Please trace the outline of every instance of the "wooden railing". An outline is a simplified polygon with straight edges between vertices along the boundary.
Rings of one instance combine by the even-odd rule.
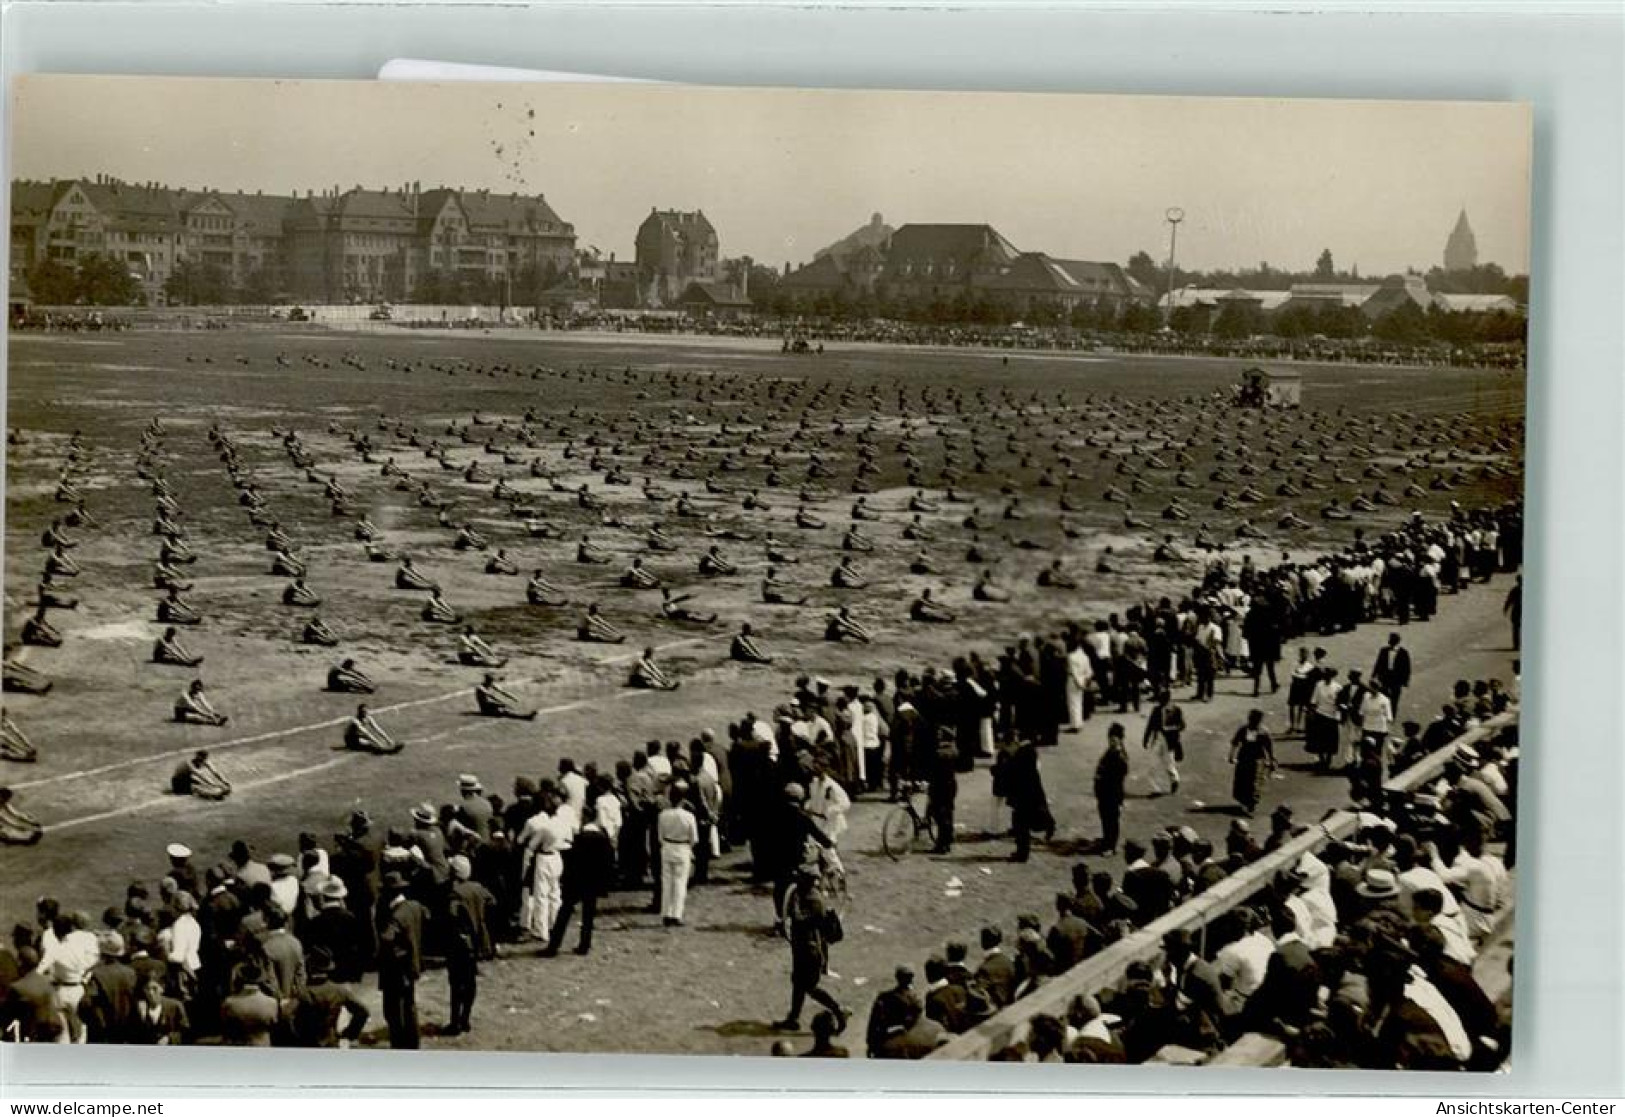
[[[1073,998],[1119,985],[1131,963],[1155,963],[1161,958],[1163,937],[1172,930],[1187,930],[1201,936],[1214,920],[1259,893],[1306,852],[1314,852],[1357,831],[1358,815],[1340,810],[1292,840],[1100,952],[1088,958],[931,1054],[932,1060],[985,1061],[996,1051],[1025,1038],[1031,1018],[1044,1014],[1064,1018]],[[1385,782],[1385,790],[1409,792],[1440,777],[1458,746],[1488,739],[1519,720],[1516,707],[1484,722]]]

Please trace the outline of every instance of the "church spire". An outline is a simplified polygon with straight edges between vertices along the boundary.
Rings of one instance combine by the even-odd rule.
[[[1443,262],[1445,272],[1470,271],[1477,266],[1477,250],[1475,237],[1463,204],[1459,212],[1458,219],[1446,242]]]

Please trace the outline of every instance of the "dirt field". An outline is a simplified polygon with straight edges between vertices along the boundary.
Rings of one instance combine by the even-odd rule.
[[[5,597],[8,646],[29,610],[66,440],[78,429],[92,451],[85,495],[101,527],[80,534],[79,610],[52,614],[66,644],[23,654],[57,684],[47,697],[7,695],[7,708],[40,747],[40,763],[1,772],[50,831],[42,845],[0,858],[0,918],[23,918],[42,890],[98,912],[133,878],[157,874],[165,842],[181,840],[214,858],[239,836],[267,851],[290,848],[300,830],[328,836],[356,804],[390,824],[420,800],[449,800],[461,770],[504,792],[515,775],[550,775],[562,754],[608,767],[648,738],[682,738],[782,700],[801,672],[857,683],[900,666],[944,665],[967,647],[991,651],[1020,633],[1188,588],[1196,569],[1153,564],[1150,551],[1166,530],[1187,544],[1198,521],[1229,542],[1245,514],[1268,536],[1250,547],[1260,562],[1345,541],[1355,525],[1374,533],[1415,507],[1428,514],[1515,496],[1522,465],[1492,441],[1521,434],[1522,378],[1467,370],[1304,367],[1304,413],[1262,425],[1186,405],[1234,382],[1240,364],[858,348],[796,358],[751,345],[443,335],[343,335],[308,332],[13,339],[7,421],[23,438],[7,452]],[[787,982],[783,945],[764,936],[766,901],[729,882],[694,895],[695,925],[671,936],[631,898],[604,922],[603,948],[587,962],[506,961],[493,966],[468,1047],[759,1053]],[[1050,853],[1012,867],[1004,841],[968,842],[949,860],[875,858],[880,805],[859,805],[851,839],[852,935],[835,962],[854,1005],[893,965],[1020,910],[1046,911],[1071,859]],[[185,637],[229,726],[213,730],[172,724],[169,708],[192,673],[147,663],[154,635],[152,496],[132,471],[142,427],[162,414],[170,476],[198,562],[188,596],[207,618]],[[297,430],[321,478],[337,476],[394,549],[410,552],[459,612],[507,656],[509,687],[544,712],[534,725],[475,718],[470,690],[480,671],[456,665],[454,632],[419,620],[422,596],[393,589],[394,564],[371,564],[315,483],[290,464],[272,430]],[[1343,524],[1318,519],[1320,505],[1373,489],[1368,478],[1285,499],[1273,493],[1282,473],[1254,478],[1267,500],[1238,512],[1213,510],[1215,448],[1252,441],[1263,458],[1292,455],[1354,474],[1380,463],[1393,491],[1462,464],[1470,479]],[[1421,714],[1455,677],[1509,673],[1500,584],[1446,601],[1440,620],[1412,631],[1420,675],[1406,712]],[[329,651],[295,642],[305,611],[283,607],[260,529],[251,526],[204,432],[215,421],[232,435],[301,554],[343,647]],[[442,496],[527,572],[540,566],[572,596],[570,609],[528,608],[523,578],[485,575],[483,554],[453,550],[453,535],[329,426],[357,427]],[[804,611],[761,604],[762,544],[718,541],[740,573],[701,580],[694,566],[711,539],[639,492],[648,478],[670,493],[688,489],[714,526],[776,533],[804,554],[785,574],[812,595]],[[912,415],[924,476],[934,479],[950,451],[939,434],[984,443],[989,466],[956,486],[971,500],[930,514],[940,575],[909,575],[903,425]],[[1234,679],[1194,723],[1193,759],[1183,799],[1131,804],[1127,830],[1176,816],[1217,834],[1228,820],[1200,808],[1227,799],[1222,743],[1247,706]],[[863,426],[875,415],[875,554],[861,556],[871,589],[852,595],[829,589]],[[767,490],[760,456],[721,480],[729,494],[669,475],[676,462],[715,463],[722,424],[758,427],[765,446],[793,434],[806,406],[817,424],[785,452],[786,486]],[[353,700],[321,691],[327,666],[350,655],[382,685],[371,706],[408,749],[388,759],[334,750]],[[1105,735],[1099,721],[1044,760],[1066,843],[1093,831],[1086,777]],[[1196,490],[1177,489],[1171,471],[1145,473],[1132,501],[1146,528],[1125,529],[1122,505],[1101,500],[1130,441],[1154,446],[1190,435]],[[603,528],[569,496],[482,448],[487,437],[506,447],[527,408],[537,412],[536,456],[569,488],[587,483],[629,527]],[[634,554],[722,621],[704,632],[661,621],[655,595],[618,589],[615,578]],[[196,747],[209,747],[238,792],[213,806],[165,794],[169,771]],[[973,605],[963,517],[976,507],[993,528],[982,535],[1015,599],[1007,606]],[[376,425],[382,413],[442,439],[459,469],[477,459],[486,476],[471,484]],[[491,489],[501,476],[567,530],[564,540],[532,540]],[[648,643],[684,686],[656,694],[622,686],[632,655]],[[578,604],[595,598],[630,637],[622,648],[575,642]],[[1075,541],[1062,534],[1055,489],[1039,485],[1060,447],[1074,461]],[[865,648],[822,641],[824,617],[844,603],[877,633]],[[750,669],[727,660],[727,637],[748,620],[779,663]],[[1291,772],[1282,790],[1311,812],[1340,800],[1341,785]],[[906,603],[924,585],[961,614],[953,626],[910,624]],[[983,772],[960,798],[968,839],[995,824]],[[1032,588],[1035,571],[1059,554],[1084,585],[1066,594]],[[1381,635],[1368,629],[1332,644],[1334,657],[1368,665]],[[587,463],[593,435],[634,484],[610,487]],[[616,556],[609,567],[574,564],[575,541],[584,529]],[[791,520],[803,486],[829,528],[798,533]],[[643,532],[658,519],[679,543],[678,554],[647,554]],[[1001,523],[1002,484],[1021,495],[1027,518]],[[773,506],[769,517],[742,511],[739,494],[758,487]],[[1163,523],[1157,512],[1177,495],[1192,511],[1192,523]],[[444,432],[477,414],[486,424],[471,444]],[[1103,547],[1112,546],[1120,573],[1089,574]],[[802,481],[812,452],[832,468],[831,479]],[[1070,403],[1068,439],[1041,407]],[[1296,534],[1273,528],[1291,510],[1312,524]],[[1401,477],[1404,459],[1426,452],[1439,459]],[[1345,442],[1376,447],[1370,461],[1346,456]],[[1001,542],[1009,532],[1049,549],[1027,551]],[[438,996],[430,984],[421,998],[432,1021]],[[658,442],[662,465],[640,464]]]

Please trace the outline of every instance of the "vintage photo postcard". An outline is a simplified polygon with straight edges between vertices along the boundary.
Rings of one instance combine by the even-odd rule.
[[[15,84],[9,191],[0,1022],[7,1043],[180,1044],[1500,1071],[1512,1039],[1531,123],[1526,105],[548,85],[431,85],[41,76]]]

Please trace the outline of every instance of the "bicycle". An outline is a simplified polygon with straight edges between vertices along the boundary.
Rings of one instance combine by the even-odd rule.
[[[923,784],[915,783],[907,786],[901,803],[890,811],[883,821],[881,833],[883,850],[891,860],[899,860],[923,844],[929,849],[936,845],[934,824],[927,812],[925,789]]]

